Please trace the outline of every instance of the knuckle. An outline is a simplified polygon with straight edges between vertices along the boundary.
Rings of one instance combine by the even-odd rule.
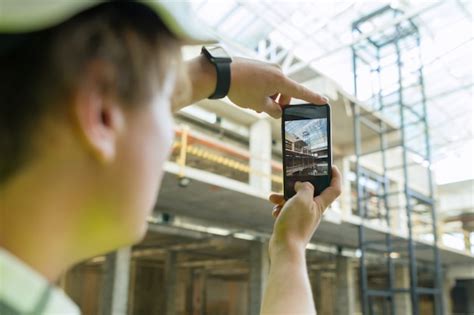
[[[313,185],[311,183],[307,182],[303,182],[302,184],[302,188],[307,190],[311,190],[313,189]]]
[[[282,83],[284,82],[286,78],[282,71],[279,69],[274,69],[273,73],[273,77],[276,82],[278,83]]]

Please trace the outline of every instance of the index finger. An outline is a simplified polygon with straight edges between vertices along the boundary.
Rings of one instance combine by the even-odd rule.
[[[342,176],[340,172],[336,166],[332,166],[332,178],[330,186],[323,191],[320,195],[314,198],[314,201],[322,206],[323,212],[341,193]]]
[[[271,202],[276,205],[282,205],[287,201],[284,198],[283,194],[271,193],[269,197],[270,202]]]
[[[283,75],[281,82],[277,88],[279,93],[303,100],[317,105],[323,105],[328,103],[328,99],[325,97],[315,92],[314,92],[295,81]]]

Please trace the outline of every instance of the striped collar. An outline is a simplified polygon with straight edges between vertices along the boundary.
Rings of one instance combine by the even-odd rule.
[[[63,291],[53,285],[46,279],[10,253],[0,247],[0,314],[46,314],[51,315],[55,314],[68,315],[79,315],[80,311],[78,307],[71,299],[67,297]]]

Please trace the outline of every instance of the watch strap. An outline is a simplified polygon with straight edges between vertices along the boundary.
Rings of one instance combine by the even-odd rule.
[[[228,94],[230,87],[231,75],[230,62],[215,62],[214,64],[216,68],[216,88],[213,94],[207,98],[212,99],[219,99],[224,97]]]

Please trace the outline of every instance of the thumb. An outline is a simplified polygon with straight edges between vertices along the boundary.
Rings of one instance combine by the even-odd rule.
[[[303,199],[308,201],[309,202],[313,200],[314,190],[314,186],[309,182],[300,182],[298,180],[295,184],[294,188],[297,194],[296,195]]]

